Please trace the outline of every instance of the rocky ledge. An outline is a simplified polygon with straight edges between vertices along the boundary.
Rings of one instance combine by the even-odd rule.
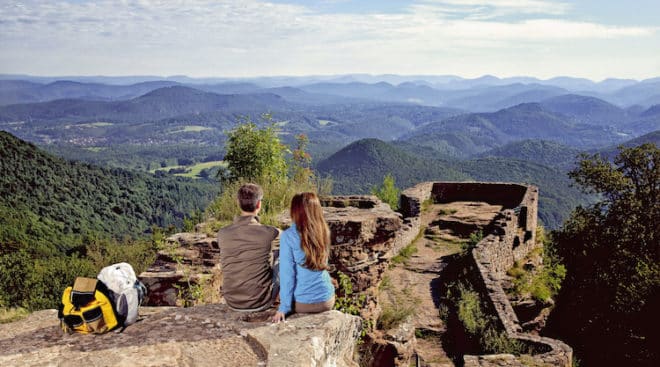
[[[273,312],[249,313],[234,312],[219,304],[186,308],[147,308],[141,314],[141,320],[125,329],[100,335],[62,334],[55,309],[35,312],[23,320],[9,324],[0,325],[0,366],[60,366],[77,365],[100,366],[356,366],[352,359],[355,343],[361,327],[360,318],[335,311],[312,315],[297,315],[282,323],[273,324],[268,321]]]

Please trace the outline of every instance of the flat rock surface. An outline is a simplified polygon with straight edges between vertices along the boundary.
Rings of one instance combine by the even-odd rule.
[[[141,314],[141,320],[121,332],[117,331],[99,335],[65,334],[61,331],[56,310],[45,310],[36,312],[24,319],[13,323],[0,325],[0,366],[260,366],[307,366],[315,363],[321,365],[352,366],[351,358],[360,323],[359,318],[334,311],[313,315],[301,315],[293,317],[286,322],[275,325],[268,321],[273,312],[247,313],[232,312],[222,303],[188,308],[166,308],[162,310],[145,309]]]

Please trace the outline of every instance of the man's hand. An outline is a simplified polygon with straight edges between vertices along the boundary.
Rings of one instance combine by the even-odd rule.
[[[285,314],[282,312],[278,312],[280,311],[276,312],[272,319],[273,324],[274,323],[278,323],[281,321],[285,321]]]

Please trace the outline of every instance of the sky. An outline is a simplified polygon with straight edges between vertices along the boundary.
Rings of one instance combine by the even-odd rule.
[[[629,78],[638,80],[660,76],[660,0],[587,0],[579,1],[531,0],[309,0],[240,0],[110,0],[104,1],[71,0],[17,1],[0,0],[0,74],[25,74],[47,76],[70,75],[185,75],[193,77],[230,77],[331,75],[357,73],[413,75],[455,75],[472,78],[488,74],[500,77],[531,76],[545,79],[557,76],[583,77],[598,81],[607,78]]]

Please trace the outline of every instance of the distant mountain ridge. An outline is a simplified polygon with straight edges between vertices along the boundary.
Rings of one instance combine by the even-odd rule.
[[[476,113],[459,115],[437,122],[424,125],[404,136],[399,140],[412,144],[430,147],[442,152],[454,155],[458,157],[468,157],[506,144],[515,141],[527,139],[540,139],[549,140],[576,147],[586,148],[612,144],[624,140],[624,136],[604,127],[582,124],[572,118],[546,110],[540,103],[526,103],[491,113]]]
[[[76,98],[106,100],[128,99],[146,93],[150,83],[160,83],[160,86],[183,85],[221,94],[254,93],[261,89],[288,87],[295,87],[309,92],[356,98],[366,98],[373,100],[414,103],[426,105],[451,107],[470,110],[474,112],[488,112],[527,102],[539,102],[555,95],[571,93],[596,97],[621,107],[627,107],[637,104],[646,107],[660,103],[660,78],[653,78],[640,81],[628,79],[608,79],[598,82],[580,78],[558,77],[545,80],[531,77],[519,77],[501,78],[489,75],[471,79],[448,75],[444,76],[422,75],[417,76],[349,74],[347,75],[290,77],[218,78],[191,78],[183,76],[163,77],[150,76],[104,77],[36,77],[25,75],[0,75],[0,105],[45,101],[63,98]],[[77,85],[62,85],[63,91],[56,91],[54,87],[63,81]],[[10,84],[21,80],[27,83],[20,88]]]
[[[594,97],[571,94],[566,94],[543,100],[540,104],[545,108],[550,111],[572,117],[583,123],[598,125],[612,125],[619,126],[623,125],[632,119],[625,110],[610,103]]]
[[[228,111],[242,111],[250,109],[259,109],[264,111],[285,105],[286,101],[274,94],[248,94],[222,95],[182,86],[171,86],[152,90],[145,94],[129,100],[113,102],[94,101],[75,99],[66,99],[30,104],[19,104],[0,107],[0,121],[41,120],[66,119],[73,122],[80,122],[104,120],[115,122],[128,122],[138,120],[154,120],[187,114],[211,112],[221,109]]]

